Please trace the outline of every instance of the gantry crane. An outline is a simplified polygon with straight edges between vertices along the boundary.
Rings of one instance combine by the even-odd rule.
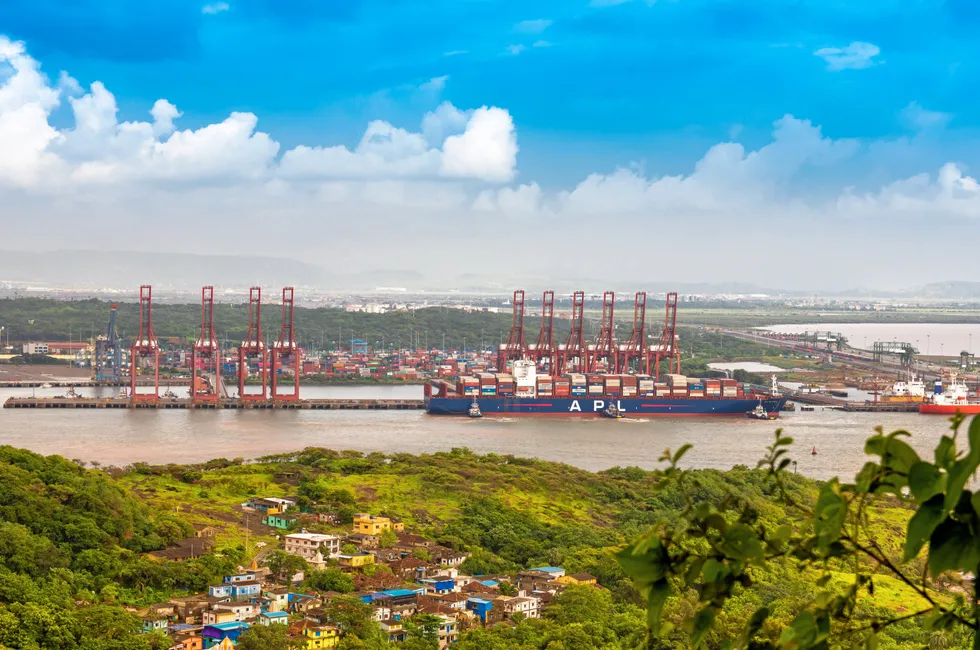
[[[518,360],[526,357],[528,350],[524,334],[525,294],[524,290],[516,290],[513,295],[512,327],[507,342],[500,345],[498,351],[497,370],[502,373],[506,372],[507,364],[510,360]]]

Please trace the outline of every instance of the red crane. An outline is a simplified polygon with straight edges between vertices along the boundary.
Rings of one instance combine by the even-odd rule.
[[[603,296],[603,307],[600,331],[593,348],[589,364],[589,372],[598,372],[600,359],[605,360],[609,368],[614,369],[616,365],[616,355],[614,311],[615,292],[605,292]]]
[[[584,340],[584,292],[578,291],[573,294],[570,331],[565,345],[560,348],[560,356],[556,354],[559,366],[555,374],[560,376],[568,372],[581,372],[585,364],[586,350]],[[569,363],[570,358],[574,362],[570,367]]]
[[[271,396],[273,400],[290,401],[298,400],[300,395],[301,358],[295,338],[294,321],[294,288],[287,287],[282,290],[282,323],[279,338],[272,346],[270,351],[271,365]],[[291,358],[293,367],[293,392],[280,394],[278,390],[280,370],[285,368]]]
[[[680,374],[680,352],[676,342],[676,319],[678,295],[674,291],[666,295],[665,323],[664,328],[658,343],[648,348],[647,361],[647,374],[651,373],[650,361],[652,356],[654,363],[652,370],[655,378],[660,377],[660,364],[662,359],[667,359],[667,373]]]
[[[524,335],[525,294],[523,290],[516,290],[513,295],[512,328],[507,343],[500,346],[498,351],[497,370],[502,373],[506,372],[507,362],[512,359],[520,359],[526,356],[528,350]]]
[[[244,402],[266,401],[268,397],[268,389],[267,368],[268,356],[261,329],[261,287],[251,287],[249,299],[249,320],[247,333],[238,350],[238,375],[239,397]],[[261,393],[246,393],[245,386],[245,380],[248,375],[249,360],[258,358],[259,373],[261,381]]]
[[[542,299],[542,321],[537,340],[533,347],[532,352],[539,369],[545,369],[545,363],[548,371],[554,371],[556,364],[556,352],[553,335],[554,291],[544,291]]]
[[[646,292],[636,292],[634,306],[633,327],[631,335],[624,345],[619,347],[619,355],[617,356],[616,373],[620,375],[631,371],[631,362],[636,361],[634,371],[638,372],[645,367],[646,348],[645,315],[647,296]]]
[[[202,290],[201,317],[201,330],[199,338],[192,347],[191,364],[191,402],[214,404],[220,401],[221,387],[221,351],[215,334],[214,321],[214,290],[212,286],[204,286]],[[208,380],[208,375],[213,375],[214,379],[213,384]],[[199,378],[203,385],[199,389]]]
[[[153,333],[152,322],[152,289],[150,285],[142,285],[140,289],[139,312],[139,328],[138,333],[132,344],[130,359],[130,372],[131,378],[130,399],[134,401],[155,401],[159,399],[159,379],[160,353],[158,343]],[[154,359],[154,389],[152,393],[137,393],[137,367],[140,360],[152,356]]]

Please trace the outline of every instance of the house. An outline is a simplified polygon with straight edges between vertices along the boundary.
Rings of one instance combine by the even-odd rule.
[[[437,604],[448,607],[455,610],[466,610],[466,601],[469,597],[461,593],[454,592],[443,594],[430,594],[424,597],[426,601],[430,601]]]
[[[258,580],[258,573],[254,571],[248,571],[238,574],[224,576],[222,580],[222,584],[233,584],[253,581]]]
[[[472,597],[466,601],[466,609],[473,612],[482,622],[486,623],[489,613],[493,609],[492,601],[480,598]]]
[[[168,650],[203,650],[203,638],[199,632],[176,632],[171,635],[173,643]]]
[[[375,564],[375,556],[369,553],[359,553],[357,554],[349,555],[339,554],[337,558],[341,567],[358,568]]]
[[[374,535],[378,535],[387,530],[398,532],[404,531],[404,523],[382,516],[375,516],[368,513],[356,513],[353,519],[353,531],[359,533]]]
[[[323,601],[315,595],[309,594],[291,592],[288,597],[288,611],[292,613],[304,613],[310,610],[320,607]]]
[[[234,615],[234,621],[244,621],[253,618],[258,612],[257,606],[251,603],[233,602],[235,603],[222,603],[214,605],[211,611],[203,614],[204,624],[219,622],[216,620],[209,620],[209,618],[217,616],[223,613],[230,613]]]
[[[248,623],[242,622],[228,622],[224,623],[220,623],[205,625],[201,634],[204,640],[204,648],[213,648],[226,640],[233,644],[249,627]]]
[[[314,567],[319,568],[325,566],[325,557],[334,557],[340,553],[340,538],[334,535],[309,533],[305,532],[289,534],[284,537],[284,551],[302,557]]]
[[[259,615],[258,620],[258,625],[288,624],[289,616],[287,612],[281,611],[277,611],[275,612],[265,612]]]
[[[432,564],[412,557],[407,557],[402,559],[389,562],[387,566],[392,570],[393,574],[407,580],[418,580],[426,577]]]
[[[203,625],[211,625],[223,623],[230,623],[237,622],[240,620],[234,611],[226,610],[206,610],[202,612],[201,619]]]
[[[597,585],[597,578],[587,573],[578,573],[576,574],[566,575],[558,578],[558,582],[565,584],[574,584]]]
[[[458,623],[454,614],[436,614],[440,620],[438,635],[439,633],[438,647],[442,650],[458,640]]]
[[[565,571],[563,568],[550,566],[543,566],[529,569],[529,572],[546,575],[553,580],[557,580],[565,576]]]
[[[390,618],[380,621],[380,626],[383,632],[388,635],[388,639],[389,643],[393,643],[405,641],[408,637],[408,633],[405,629],[403,623],[400,619]]]
[[[457,567],[470,557],[469,553],[458,552],[446,547],[438,546],[434,546],[429,549],[433,560],[442,566]]]
[[[331,648],[335,647],[339,644],[340,636],[339,628],[331,625],[313,625],[308,619],[291,625],[289,629],[289,635],[301,639],[304,643],[303,647],[308,650],[316,650],[324,648]]]
[[[500,596],[493,600],[494,605],[504,614],[506,618],[510,618],[513,614],[518,613],[523,615],[527,618],[540,618],[540,599],[531,597],[514,597]]]
[[[224,598],[229,598],[236,601],[247,600],[253,597],[260,595],[261,591],[262,581],[251,579],[234,582],[225,582],[221,584],[209,586],[208,592],[210,597],[219,599]]]
[[[148,633],[156,631],[167,631],[168,618],[164,616],[148,616],[142,619],[142,633]]]
[[[234,650],[236,644],[229,638],[223,638],[216,646],[212,646],[214,650]]]
[[[241,506],[251,508],[265,514],[278,514],[297,507],[295,499],[290,499],[271,497],[266,497],[262,498],[252,498]]]
[[[297,519],[292,517],[287,517],[280,514],[268,514],[262,518],[262,524],[282,530],[285,530],[296,527],[297,523]]]
[[[349,543],[353,544],[363,550],[380,548],[379,547],[380,540],[378,535],[370,535],[355,532],[347,535],[346,540]]]
[[[413,547],[423,547],[425,548],[435,546],[435,542],[424,537],[407,533],[401,533],[397,535],[398,543],[402,545]]]
[[[270,589],[263,592],[263,595],[270,600],[268,611],[273,612],[280,612],[288,610],[289,596],[289,589],[284,587]]]
[[[335,513],[331,512],[322,512],[317,514],[317,522],[325,524],[335,526],[341,523],[339,516]]]
[[[166,603],[159,603],[151,605],[148,609],[146,616],[149,617],[165,617],[172,621],[177,619],[177,605],[171,602]]]
[[[426,589],[426,593],[443,594],[449,593],[456,590],[454,579],[423,579],[419,581]]]
[[[216,537],[221,531],[221,529],[210,525],[194,524],[195,536],[199,538]]]

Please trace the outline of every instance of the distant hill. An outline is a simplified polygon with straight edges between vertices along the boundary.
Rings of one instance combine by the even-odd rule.
[[[932,282],[917,288],[900,293],[906,297],[914,297],[923,299],[972,300],[980,300],[980,282],[959,281]]]

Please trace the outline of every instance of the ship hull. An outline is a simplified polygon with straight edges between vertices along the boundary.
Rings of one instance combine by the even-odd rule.
[[[957,405],[934,404],[930,403],[923,403],[919,405],[919,414],[926,414],[952,415],[958,412],[965,414],[980,414],[980,403],[969,403]]]
[[[520,416],[531,415],[572,416],[586,416],[601,417],[603,410],[613,403],[628,417],[737,416],[743,417],[760,403],[758,399],[673,399],[651,398],[571,398],[540,397],[536,398],[476,398],[482,416]],[[473,397],[427,397],[425,401],[425,408],[428,414],[466,416],[473,403]],[[786,397],[762,399],[763,408],[769,413],[778,413],[786,403]]]

